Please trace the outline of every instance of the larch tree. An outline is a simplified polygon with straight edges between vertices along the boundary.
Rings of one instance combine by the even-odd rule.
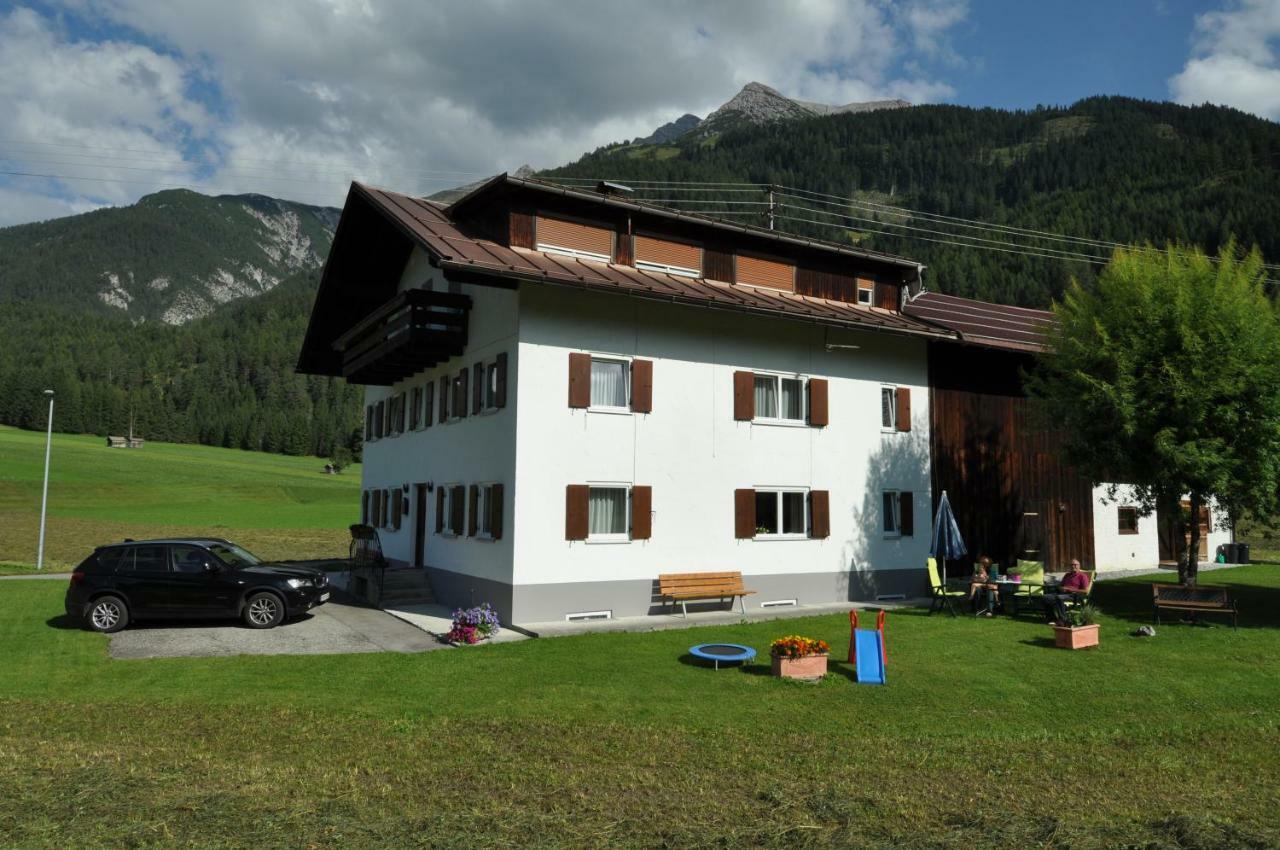
[[[1190,514],[1186,558],[1179,556],[1179,578],[1185,584],[1196,583],[1201,508],[1213,499],[1233,517],[1247,511],[1266,516],[1276,511],[1280,481],[1280,315],[1266,291],[1266,269],[1257,249],[1244,256],[1230,242],[1216,260],[1195,249],[1173,245],[1162,251],[1148,247],[1117,250],[1091,291],[1074,282],[1054,311],[1057,320],[1047,350],[1028,379],[1028,388],[1064,439],[1065,457],[1096,482],[1123,482],[1133,485],[1140,513],[1150,515],[1155,509],[1180,511],[1180,501],[1189,494]]]

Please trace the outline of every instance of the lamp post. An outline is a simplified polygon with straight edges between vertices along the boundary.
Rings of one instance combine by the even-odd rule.
[[[54,391],[50,389],[43,392],[49,399],[49,407],[47,424],[46,447],[41,511],[37,563],[37,570],[42,570],[45,538],[45,530],[50,462],[52,426],[54,399]]]

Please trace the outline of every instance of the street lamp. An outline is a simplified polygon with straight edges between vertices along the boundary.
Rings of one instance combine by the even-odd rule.
[[[44,547],[50,461],[54,391],[49,389],[43,392],[49,399],[49,407],[47,423],[46,448],[42,501],[37,562],[37,570],[41,570],[43,566]]]

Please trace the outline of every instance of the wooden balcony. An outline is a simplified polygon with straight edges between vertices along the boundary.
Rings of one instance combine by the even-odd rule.
[[[365,385],[389,385],[462,353],[467,341],[467,321],[472,302],[468,295],[414,289],[401,292],[368,315],[335,341],[333,346],[342,356],[342,375],[351,383]]]

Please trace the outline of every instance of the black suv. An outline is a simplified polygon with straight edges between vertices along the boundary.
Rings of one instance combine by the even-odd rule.
[[[251,628],[270,628],[329,600],[327,573],[310,567],[280,563],[266,563],[232,542],[215,538],[132,541],[100,547],[73,571],[65,599],[66,614],[75,619],[82,619],[87,628],[102,632],[116,632],[133,620],[148,618],[179,619],[240,617]]]

